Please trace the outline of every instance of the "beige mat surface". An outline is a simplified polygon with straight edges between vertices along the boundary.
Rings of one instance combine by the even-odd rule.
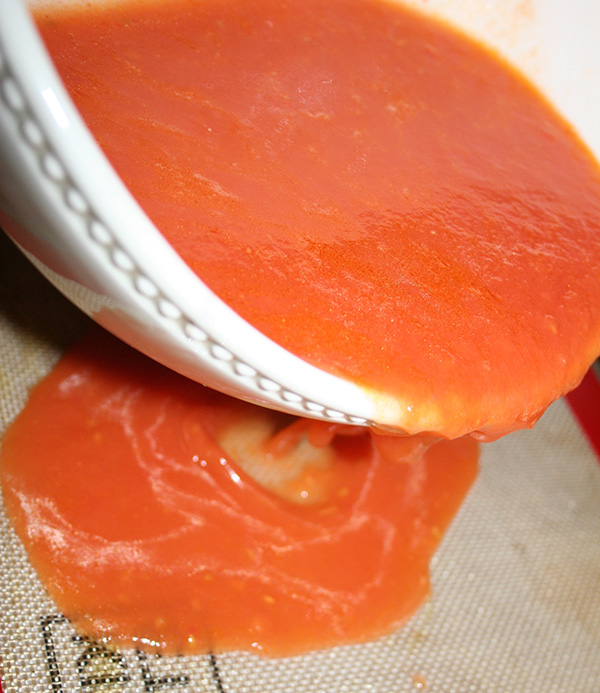
[[[423,691],[434,693],[600,693],[600,466],[565,402],[554,404],[532,432],[520,432],[483,448],[481,475],[432,563],[433,596],[397,634],[369,644],[328,650],[290,659],[270,660],[236,654],[194,657],[162,658],[129,651],[116,653],[78,636],[45,595],[3,513],[0,518],[0,678],[4,692],[65,693],[75,691],[117,691],[143,693],[174,691],[229,693],[393,693]],[[86,320],[47,284],[2,235],[0,239],[0,430],[5,428],[25,402],[28,389],[50,369],[66,345],[85,329]]]

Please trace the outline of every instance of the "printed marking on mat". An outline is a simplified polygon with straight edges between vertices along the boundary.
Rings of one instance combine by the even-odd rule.
[[[69,693],[73,691],[92,691],[96,690],[135,693],[154,693],[174,690],[213,693],[225,693],[216,657],[212,654],[194,657],[164,657],[139,651],[116,651],[75,632],[67,619],[59,614],[49,614],[40,618],[40,626],[45,654],[46,671],[51,693]]]

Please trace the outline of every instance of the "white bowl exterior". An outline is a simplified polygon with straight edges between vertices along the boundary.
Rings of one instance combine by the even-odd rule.
[[[317,369],[284,350],[248,324],[220,300],[192,272],[159,233],[119,179],[78,114],[50,62],[22,0],[0,0],[0,163],[3,173],[0,188],[1,219],[8,232],[52,282],[86,313],[130,344],[178,372],[227,393],[293,413],[347,423],[364,424],[372,421],[392,425],[403,418],[402,404],[373,397],[358,386]],[[600,55],[594,38],[600,35],[600,5],[593,0],[530,1],[514,0],[406,0],[410,4],[446,18],[499,51],[531,78],[575,127],[596,156],[600,156]],[[31,4],[46,5],[52,3],[36,0]]]

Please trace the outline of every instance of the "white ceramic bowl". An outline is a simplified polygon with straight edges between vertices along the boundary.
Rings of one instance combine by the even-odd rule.
[[[398,414],[393,405],[386,407],[353,384],[315,368],[273,343],[234,313],[197,278],[162,237],[116,175],[79,116],[50,62],[23,0],[0,0],[0,224],[51,282],[96,321],[144,353],[187,376],[226,393],[289,412],[338,422],[394,424]],[[600,2],[589,0],[405,0],[410,4],[445,18],[491,46],[524,72],[572,123],[593,152],[600,158]],[[73,0],[31,0],[29,6],[68,2]]]

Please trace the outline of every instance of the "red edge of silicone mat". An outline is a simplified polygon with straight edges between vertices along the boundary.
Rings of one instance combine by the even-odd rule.
[[[577,389],[568,394],[566,398],[571,409],[588,439],[600,464],[600,359],[588,372]]]
[[[568,394],[566,398],[571,409],[588,439],[596,454],[599,464],[600,462],[600,362],[597,362],[594,366],[586,375],[578,388]],[[2,686],[0,681],[0,693],[2,693]]]

